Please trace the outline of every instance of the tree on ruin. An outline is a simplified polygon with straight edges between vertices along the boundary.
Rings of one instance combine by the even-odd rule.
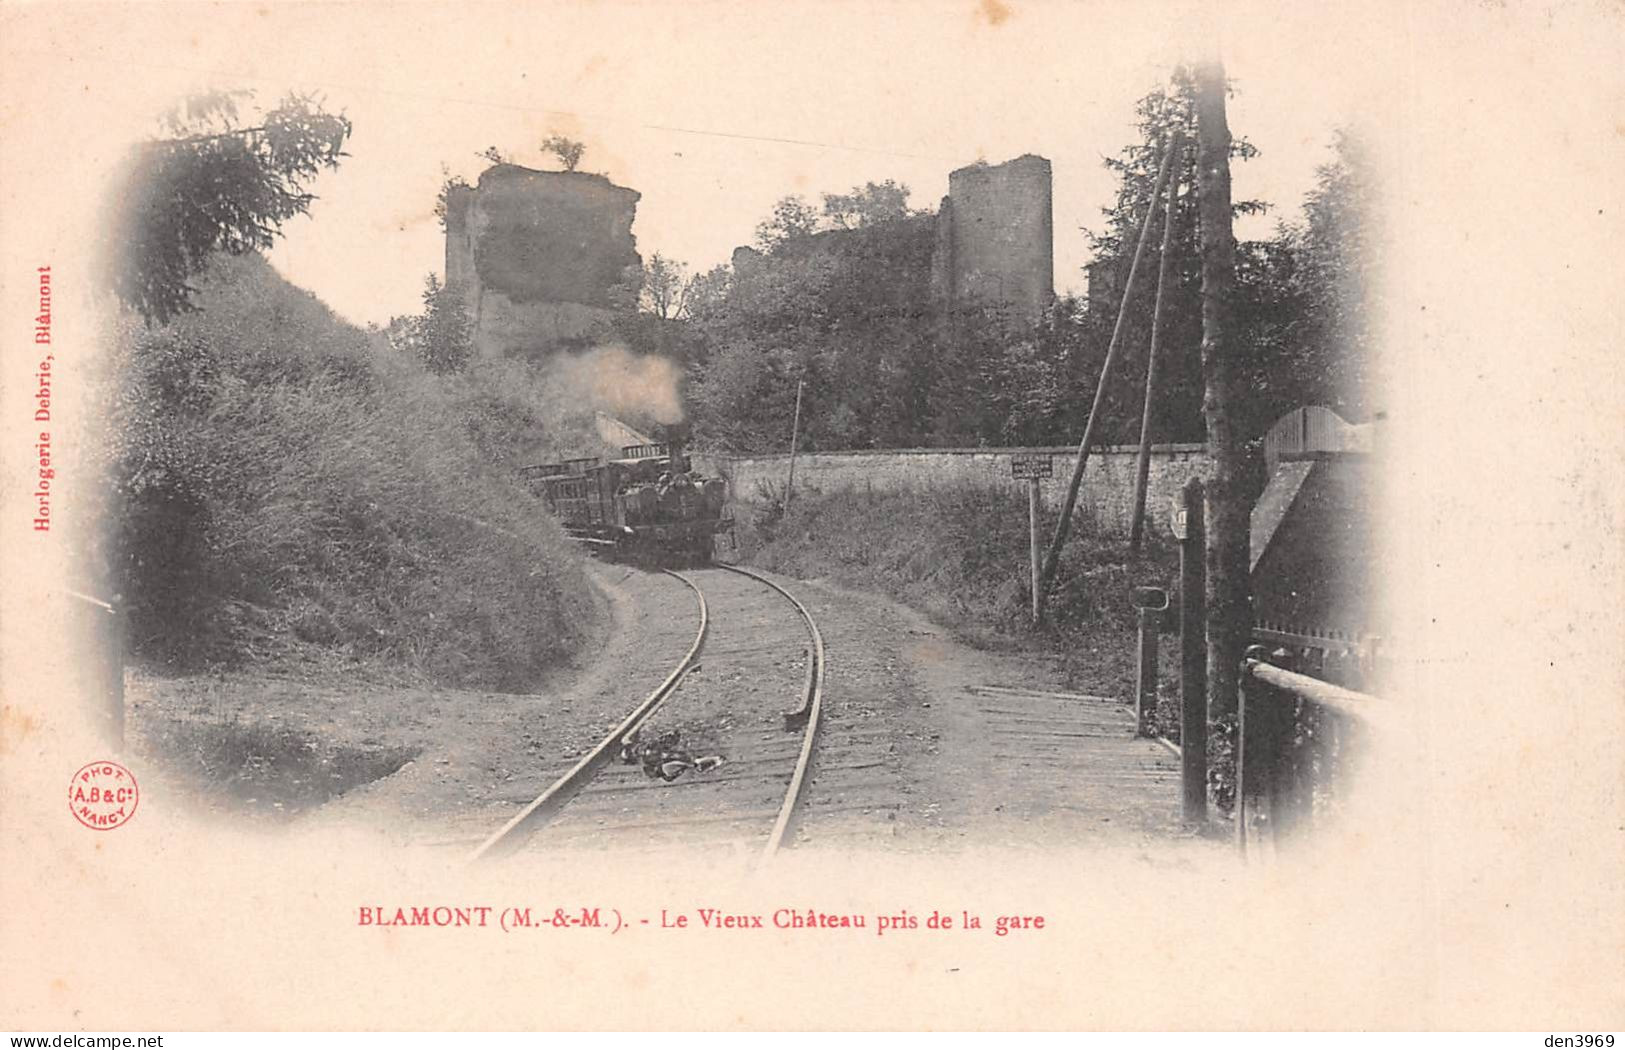
[[[792,195],[776,201],[771,216],[756,227],[755,246],[763,252],[771,253],[786,245],[810,236],[819,229],[820,212],[800,196]]]
[[[315,198],[308,186],[321,171],[336,168],[352,126],[346,116],[327,113],[313,96],[291,94],[252,125],[242,121],[238,107],[252,96],[248,91],[229,91],[196,95],[161,118],[164,136],[137,145],[115,184],[109,242],[101,264],[101,284],[153,325],[195,308],[191,297],[198,291],[190,283],[216,251],[238,254],[271,248],[287,219],[306,213]]]
[[[887,180],[881,183],[869,182],[847,194],[823,194],[823,217],[829,228],[850,229],[906,218],[915,213],[908,206],[909,188],[892,180]]]
[[[586,148],[583,142],[555,134],[542,141],[542,149],[553,154],[566,172],[575,172]]]
[[[442,230],[447,229],[449,200],[451,192],[459,188],[467,188],[471,185],[463,176],[452,173],[446,165],[442,164],[441,168],[442,176],[442,183],[437,195],[434,209],[434,213]]]

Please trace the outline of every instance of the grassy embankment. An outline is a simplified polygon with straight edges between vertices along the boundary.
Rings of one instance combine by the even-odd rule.
[[[1130,555],[1126,539],[1093,535],[1085,525],[1076,529],[1064,552],[1049,607],[1049,626],[1037,632],[1030,627],[1029,538],[1026,499],[1018,494],[991,488],[921,488],[910,491],[874,492],[846,489],[825,493],[798,492],[787,517],[740,523],[741,557],[759,566],[803,578],[827,578],[843,585],[876,589],[920,611],[970,644],[985,648],[1029,650],[1053,655],[1065,684],[1079,691],[1133,700],[1137,625],[1131,588],[1144,584],[1171,587],[1177,579],[1177,548],[1153,529],[1140,555]],[[1177,739],[1177,643],[1170,633],[1164,637],[1161,662],[1164,704],[1158,722]],[[1046,544],[1056,523],[1045,515],[1041,534]]]
[[[341,321],[316,298],[287,284],[259,257],[218,260],[203,286],[199,311],[153,329],[128,320],[113,334],[104,466],[114,495],[104,561],[127,610],[127,643],[138,678],[158,683],[157,696],[198,685],[183,717],[149,725],[156,746],[218,783],[282,774],[334,790],[400,764],[403,753],[349,754],[336,742],[275,721],[276,690],[265,681],[350,690],[408,685],[524,692],[574,656],[601,627],[579,553],[535,499],[515,484],[516,465],[580,449],[587,426],[579,410],[552,403],[522,364],[480,363],[463,375],[440,378],[390,350],[382,338]]]

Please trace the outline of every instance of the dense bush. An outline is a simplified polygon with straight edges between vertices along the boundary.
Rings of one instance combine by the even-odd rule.
[[[108,558],[129,613],[130,643],[135,656],[181,670],[216,665],[277,668],[336,660],[439,682],[519,689],[579,646],[595,615],[578,555],[549,515],[514,480],[515,445],[547,446],[542,419],[519,412],[524,392],[512,378],[477,372],[441,380],[335,317],[318,299],[287,284],[259,256],[216,259],[198,301],[202,309],[154,329],[127,323],[113,338],[119,374],[107,396],[106,466],[116,497]]]

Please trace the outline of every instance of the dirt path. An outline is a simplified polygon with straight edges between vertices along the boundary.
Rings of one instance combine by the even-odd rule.
[[[929,851],[1080,844],[1133,848],[1190,836],[1179,828],[1177,760],[1154,742],[1135,739],[1128,709],[1108,701],[1056,697],[1058,674],[1025,654],[989,652],[963,645],[921,615],[885,598],[814,581],[779,579],[809,607],[825,636],[827,669],[818,753],[789,845],[800,849]],[[297,763],[233,791],[198,792],[205,807],[249,807],[268,820],[308,828],[359,828],[401,843],[442,847],[463,856],[594,746],[663,679],[694,639],[697,607],[692,591],[668,575],[602,565],[595,570],[608,610],[605,635],[591,657],[534,695],[331,686],[245,679],[158,681],[136,691],[134,722],[155,739],[186,727],[230,732],[297,757],[321,747],[331,760],[308,769]],[[695,849],[718,834],[690,835],[679,827],[695,805],[747,855],[759,848],[759,816],[775,809],[800,739],[781,725],[805,669],[805,632],[783,599],[741,576],[704,570],[696,574],[717,596],[718,619],[701,667],[650,724],[651,732],[679,729],[685,747],[725,759],[709,783],[693,774],[670,785],[648,779],[637,767],[611,766],[583,796],[583,808],[561,817],[564,844],[602,846],[607,840]],[[740,778],[760,780],[753,794],[721,790]],[[648,829],[630,836],[597,834],[611,825]]]
[[[831,733],[862,725],[888,742],[876,752],[894,757],[895,808],[832,817],[810,806],[802,838],[806,845],[935,851],[946,848],[1032,848],[1086,842],[1134,849],[1168,837],[1189,838],[1178,823],[1178,762],[1162,745],[1133,737],[1133,717],[1125,706],[1104,700],[1059,699],[1056,675],[1024,655],[982,651],[959,643],[919,613],[886,599],[812,580],[790,583],[819,618],[829,644]],[[821,771],[813,784],[829,788],[831,779]]]

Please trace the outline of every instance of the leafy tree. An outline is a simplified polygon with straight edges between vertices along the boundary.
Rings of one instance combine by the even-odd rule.
[[[1165,289],[1158,375],[1158,395],[1152,407],[1152,434],[1157,441],[1191,441],[1203,439],[1202,405],[1200,225],[1194,188],[1197,180],[1195,81],[1189,69],[1176,68],[1170,84],[1147,93],[1135,104],[1137,139],[1104,163],[1119,179],[1116,200],[1103,211],[1104,225],[1098,230],[1084,230],[1095,260],[1089,265],[1089,309],[1081,321],[1087,333],[1071,381],[1092,391],[1108,347],[1141,225],[1144,221],[1163,154],[1177,129],[1186,144],[1169,177],[1185,189],[1176,199],[1169,288]],[[1149,242],[1127,315],[1123,359],[1107,389],[1102,408],[1101,440],[1106,444],[1137,441],[1160,251],[1158,239]],[[1243,161],[1258,155],[1258,149],[1242,137],[1230,140],[1228,158]],[[1261,200],[1232,201],[1231,216],[1263,213],[1268,208]]]
[[[1021,323],[996,306],[957,310],[946,322],[947,334],[929,342],[929,357],[918,366],[929,374],[925,444],[955,446],[1057,445],[1076,439],[1075,422],[1087,409],[1088,392],[1072,379],[1072,360],[1080,353],[1084,329],[1079,322],[1083,307],[1077,298],[1061,298],[1038,321]]]
[[[577,168],[586,148],[584,143],[560,135],[554,134],[543,141],[542,148],[555,156],[566,172],[574,172]]]
[[[689,318],[703,321],[715,317],[724,307],[732,282],[732,271],[725,263],[703,273],[694,275],[688,282],[685,292],[686,312]]]
[[[417,320],[414,347],[430,372],[443,375],[462,371],[473,354],[473,328],[461,289],[452,284],[443,286],[432,272],[426,279],[423,297],[425,312]]]
[[[1337,131],[1332,144],[1333,159],[1317,169],[1317,182],[1305,201],[1303,222],[1284,233],[1297,259],[1291,291],[1302,297],[1302,321],[1289,333],[1299,352],[1293,357],[1291,378],[1305,400],[1326,404],[1351,417],[1360,418],[1369,412],[1375,345],[1370,298],[1376,290],[1375,178],[1370,160],[1360,141],[1345,131]]]
[[[696,384],[690,402],[696,417],[696,438],[709,447],[732,451],[778,450],[787,447],[798,367],[794,354],[779,347],[765,347],[742,341],[729,341],[712,349],[702,382]]]
[[[820,232],[831,230],[851,230],[907,218],[916,214],[907,205],[909,188],[890,179],[881,183],[869,182],[845,194],[823,194],[821,208],[817,208],[798,195],[786,196],[777,202],[770,216],[756,228],[756,246],[760,251],[769,253]]]
[[[771,216],[758,225],[756,232],[756,245],[761,251],[770,253],[786,245],[810,236],[818,230],[820,216],[818,211],[801,196],[787,196],[776,202]]]
[[[493,145],[488,147],[483,151],[479,155],[484,159],[495,165],[504,165],[513,163],[511,158],[500,150],[499,148]]]
[[[1268,240],[1236,242],[1232,348],[1240,392],[1230,407],[1233,422],[1251,457],[1268,428],[1285,413],[1304,404],[1324,404],[1355,420],[1369,411],[1373,344],[1368,297],[1375,286],[1374,179],[1358,140],[1343,131],[1333,137],[1331,159],[1319,169],[1299,219],[1281,224]],[[1138,103],[1140,140],[1106,163],[1121,179],[1117,201],[1100,233],[1088,233],[1097,258],[1090,268],[1090,310],[1086,318],[1086,372],[1102,359],[1162,143],[1175,124],[1188,129],[1187,138],[1195,142],[1190,105],[1193,80],[1181,70],[1170,89],[1150,93]],[[1185,191],[1176,209],[1174,281],[1165,306],[1163,355],[1152,429],[1158,440],[1202,440],[1200,341],[1200,223],[1195,210],[1193,153],[1182,159]],[[1107,441],[1130,440],[1139,402],[1153,297],[1150,284],[1141,285],[1129,310],[1125,366],[1107,395]],[[1232,161],[1255,157],[1258,150],[1241,138],[1233,138],[1227,154]],[[1262,201],[1232,201],[1231,216],[1265,212]],[[1156,272],[1156,243],[1150,245],[1141,274]],[[1253,487],[1263,484],[1259,462],[1249,462]]]
[[[663,320],[677,319],[685,314],[687,309],[687,291],[690,281],[686,265],[657,252],[643,264],[638,302],[643,310]]]
[[[1303,405],[1323,404],[1356,422],[1368,413],[1375,350],[1370,297],[1376,288],[1372,175],[1356,140],[1339,131],[1331,141],[1332,159],[1319,170],[1315,187],[1307,194],[1299,218],[1282,224],[1268,241],[1238,243],[1234,323],[1238,332],[1237,365],[1246,395],[1235,405],[1245,441],[1255,453],[1269,427],[1285,413]],[[1263,485],[1262,464],[1255,455],[1250,467],[1255,488]]]
[[[307,186],[321,170],[336,168],[352,126],[345,116],[326,113],[314,97],[292,94],[250,126],[240,122],[237,103],[249,97],[247,92],[217,92],[194,97],[161,120],[166,136],[141,143],[131,155],[118,185],[113,247],[104,261],[103,283],[120,301],[138,311],[150,325],[194,309],[192,280],[217,250],[237,254],[270,248],[286,220],[306,212],[315,198]]]
[[[929,440],[933,392],[941,375],[930,286],[930,262],[935,230],[932,221],[879,221],[843,230],[816,232],[817,215],[799,198],[785,198],[762,227],[767,252],[736,252],[734,268],[714,270],[695,283],[690,314],[708,349],[693,384],[700,396],[695,432],[707,440],[737,448],[779,448],[788,423],[784,402],[801,378],[807,383],[802,415],[804,448],[918,445]],[[745,413],[744,421],[720,417],[723,407]]]
[[[1106,223],[1102,231],[1084,231],[1096,258],[1120,258],[1131,254],[1149,201],[1162,156],[1176,129],[1182,133],[1186,145],[1171,176],[1181,187],[1196,186],[1197,153],[1194,147],[1198,132],[1195,110],[1196,80],[1186,67],[1177,67],[1168,86],[1155,88],[1137,101],[1134,112],[1138,139],[1103,162],[1120,180],[1114,205],[1102,210]],[[1176,222],[1183,256],[1197,239],[1195,194],[1184,195]],[[1257,157],[1259,150],[1244,137],[1233,137],[1228,152],[1230,159],[1244,161]],[[1234,216],[1261,214],[1269,209],[1265,202],[1252,199],[1232,202]]]
[[[853,229],[866,225],[906,218],[913,213],[908,206],[909,187],[890,180],[877,184],[871,181],[847,194],[823,194],[823,215],[829,228]]]

